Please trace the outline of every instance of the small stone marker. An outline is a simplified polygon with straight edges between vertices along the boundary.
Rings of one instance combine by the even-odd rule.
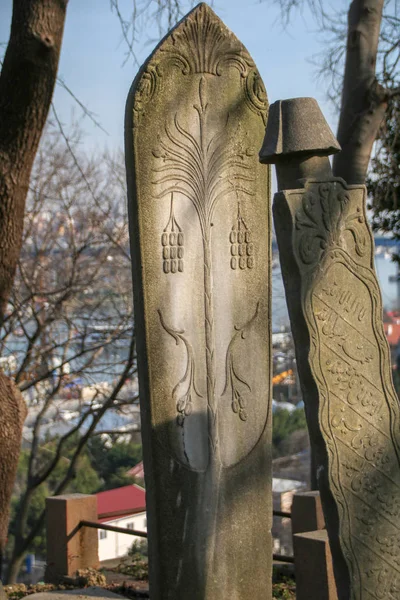
[[[305,492],[298,492],[294,495],[291,510],[291,515],[292,533],[294,534],[325,529],[325,523],[319,491],[307,491]]]
[[[257,153],[262,142],[268,107],[264,86],[249,53],[206,4],[200,4],[165,37],[138,73],[129,95],[126,116],[126,153],[134,285],[137,344],[147,500],[150,565],[150,593],[152,599],[197,600],[243,599],[264,600],[271,598],[272,549],[270,532],[272,519],[271,477],[270,242],[269,172],[259,165]]]
[[[78,569],[87,568],[97,569],[99,565],[98,554],[98,533],[96,529],[84,527],[79,527],[80,521],[97,521],[97,499],[95,495],[75,494],[68,494],[46,498],[46,538],[47,564],[45,574],[45,582],[58,583],[66,576],[73,577]]]
[[[296,584],[296,600],[336,600],[338,599],[332,565],[332,559],[327,532],[325,529],[298,533],[293,536]]]
[[[332,176],[327,155],[340,150],[314,100],[301,98],[272,104],[264,145],[260,155],[261,162],[276,163],[279,189],[284,190],[275,195],[273,211],[283,275],[310,435],[316,460],[318,481],[332,552],[338,596],[341,600],[400,599],[400,418],[399,402],[392,384],[389,348],[383,331],[381,296],[374,268],[374,246],[365,211],[366,190],[364,186],[347,186],[343,180]]]

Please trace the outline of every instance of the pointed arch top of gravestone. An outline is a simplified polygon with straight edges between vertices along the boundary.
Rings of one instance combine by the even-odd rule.
[[[172,66],[182,71],[182,75],[199,74],[204,74],[220,76],[226,68],[235,67],[243,79],[245,98],[250,109],[261,115],[266,125],[268,106],[267,94],[261,78],[250,55],[244,46],[206,3],[200,3],[179,22],[161,41],[143,65],[134,81],[128,97],[128,105],[132,103],[134,126],[140,125],[146,106],[154,97],[160,86],[160,80]]]

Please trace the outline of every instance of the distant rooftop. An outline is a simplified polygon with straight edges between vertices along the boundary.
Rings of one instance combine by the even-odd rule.
[[[384,325],[384,329],[388,342],[390,346],[395,346],[399,343],[400,339],[400,324],[392,322],[392,323],[385,322]]]
[[[140,462],[130,469],[127,473],[129,476],[136,477],[142,479],[144,479],[144,472],[143,461],[140,461]]]
[[[118,488],[97,493],[98,519],[101,523],[112,520],[116,518],[146,511],[146,498],[145,489],[135,484]]]

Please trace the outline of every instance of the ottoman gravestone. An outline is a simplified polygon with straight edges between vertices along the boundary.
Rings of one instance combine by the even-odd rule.
[[[340,150],[315,101],[309,98],[300,98],[274,103],[271,107],[265,141],[259,157],[262,162],[276,164],[279,191],[275,196],[273,211],[283,275],[310,435],[333,558],[337,591],[340,599],[362,600],[377,599],[394,600],[400,598],[400,419],[399,402],[392,384],[389,348],[383,331],[381,296],[374,268],[374,246],[365,211],[366,188],[358,185],[349,186],[341,179],[332,176],[328,155]]]
[[[266,91],[249,53],[206,4],[199,4],[165,37],[138,73],[128,97],[126,116],[126,153],[143,444],[147,499],[150,565],[150,591],[152,599],[199,600],[252,598],[258,600],[271,598],[271,404],[269,171],[258,163],[258,150],[262,143],[268,108]]]

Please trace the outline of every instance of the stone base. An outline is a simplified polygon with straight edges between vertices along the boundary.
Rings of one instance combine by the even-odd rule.
[[[296,581],[296,596],[297,600],[336,600],[338,599],[334,577],[333,573],[332,560],[328,537],[326,530],[319,530],[310,532],[298,533],[293,536],[294,546],[295,567]]]

